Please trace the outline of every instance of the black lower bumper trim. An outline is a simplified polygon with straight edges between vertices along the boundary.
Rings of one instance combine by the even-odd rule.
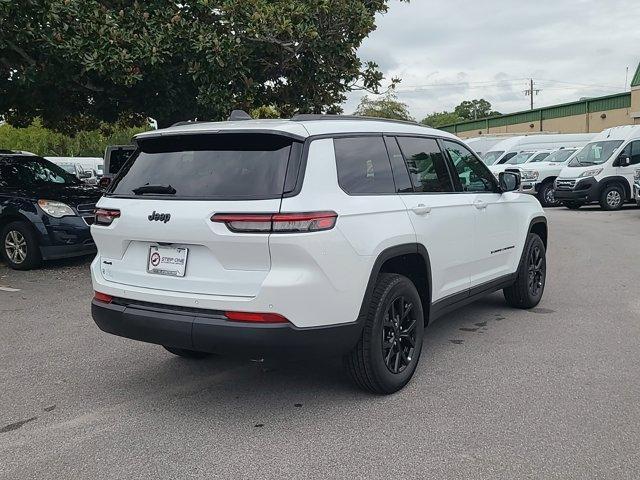
[[[170,307],[162,308],[156,305],[150,307],[144,304],[109,304],[93,300],[91,307],[93,319],[101,330],[116,335],[145,342],[205,352],[242,356],[271,356],[320,355],[327,356],[343,354],[352,349],[361,335],[362,325],[357,322],[337,326],[306,328],[297,328],[290,324],[272,324],[258,325],[230,321],[217,312],[197,314],[190,309],[178,310]]]

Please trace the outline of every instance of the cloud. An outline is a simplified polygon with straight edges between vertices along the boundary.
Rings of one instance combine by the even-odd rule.
[[[396,76],[403,78],[398,93],[415,117],[419,119],[434,111],[450,110],[465,99],[486,98],[498,111],[509,112],[528,109],[529,99],[523,92],[528,86],[528,79],[532,77],[541,91],[535,98],[537,107],[576,100],[583,97],[623,92],[627,65],[631,78],[640,60],[640,29],[636,28],[640,14],[640,0],[538,0],[534,2],[515,2],[511,0],[484,0],[414,1],[407,3],[391,0],[388,14],[378,16],[376,29],[358,50],[361,58],[378,62],[387,79]],[[355,91],[344,104],[345,112],[352,113],[363,94]]]

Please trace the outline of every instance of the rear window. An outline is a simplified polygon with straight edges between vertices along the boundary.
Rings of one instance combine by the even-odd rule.
[[[287,137],[269,134],[216,134],[212,135],[186,135],[140,140],[138,151],[123,168],[115,181],[110,193],[117,196],[159,196],[171,198],[202,199],[262,199],[279,198],[283,194],[290,156],[297,156],[295,164],[299,163],[300,144]],[[146,187],[144,193],[140,193],[140,187]]]

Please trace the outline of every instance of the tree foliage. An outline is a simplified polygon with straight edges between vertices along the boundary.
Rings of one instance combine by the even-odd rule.
[[[356,87],[377,91],[383,76],[374,62],[362,63],[355,52],[365,37],[375,29],[375,14],[387,11],[389,0],[148,0],[0,0],[0,114],[15,125],[28,125],[38,116],[46,126],[69,131],[96,128],[101,121],[112,122],[125,118],[139,126],[146,117],[155,118],[160,126],[187,119],[224,119],[233,108],[254,109],[264,105],[272,106],[285,116],[298,111],[317,113],[339,111],[346,92]]]
[[[455,123],[460,121],[461,119],[456,113],[444,111],[442,112],[435,112],[429,115],[420,122],[424,124],[434,128]]]
[[[399,100],[393,89],[391,89],[379,98],[371,98],[366,95],[362,98],[354,114],[359,116],[363,116],[384,118],[414,121],[413,117],[409,113],[407,105]]]
[[[32,124],[24,128],[16,128],[8,124],[0,125],[0,145],[1,149],[22,150],[45,156],[84,156],[103,157],[106,146],[115,145],[129,144],[134,135],[150,128],[149,126],[132,128],[119,125],[103,125],[100,129],[78,132],[73,136],[66,135],[43,127],[40,120],[36,119]]]
[[[491,103],[483,99],[475,99],[468,101],[464,101],[454,109],[454,113],[463,120],[469,120],[485,118],[493,116],[501,115],[498,111],[493,111]]]
[[[454,108],[454,112],[445,111],[432,113],[423,119],[421,123],[437,128],[443,126],[467,120],[472,120],[502,115],[498,111],[493,111],[491,103],[483,99],[473,99],[475,100],[464,101]]]

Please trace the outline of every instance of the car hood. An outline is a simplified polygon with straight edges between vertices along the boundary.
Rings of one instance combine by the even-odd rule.
[[[84,184],[82,185],[49,185],[38,187],[20,189],[14,193],[16,196],[33,199],[35,201],[42,199],[57,201],[67,204],[74,207],[81,204],[96,203],[103,194],[98,188]]]

